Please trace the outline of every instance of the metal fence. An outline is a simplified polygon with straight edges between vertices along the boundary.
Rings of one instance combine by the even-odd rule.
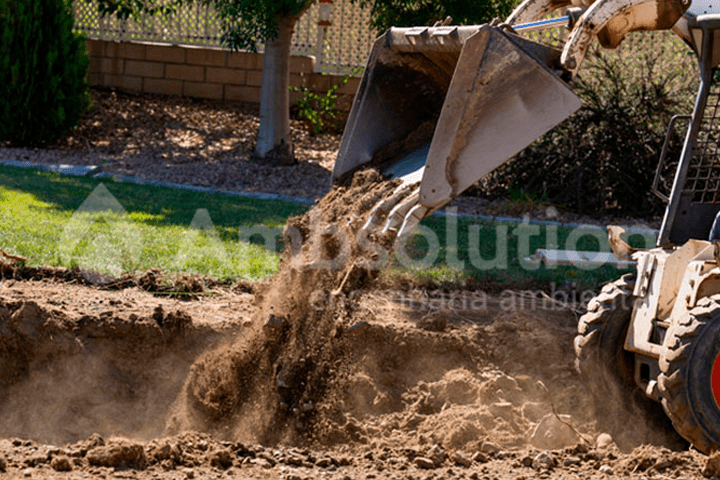
[[[316,56],[316,70],[327,73],[348,74],[365,65],[366,57],[377,34],[369,27],[369,11],[363,9],[347,0],[335,0],[334,3],[315,3],[299,20],[295,29],[292,52],[296,54]],[[90,0],[74,0],[75,29],[92,39],[123,41],[142,41],[173,44],[222,47],[220,22],[212,10],[197,4],[182,6],[175,15],[165,18],[158,16],[144,16],[137,21],[132,19],[120,20],[110,16],[103,17],[99,14],[97,2]],[[317,25],[329,12],[329,26]]]

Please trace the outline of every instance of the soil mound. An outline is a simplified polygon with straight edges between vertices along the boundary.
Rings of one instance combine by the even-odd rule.
[[[337,186],[308,213],[289,222],[285,232],[289,244],[286,258],[278,274],[256,294],[259,304],[254,331],[230,346],[208,353],[194,365],[188,381],[186,409],[179,414],[173,429],[200,428],[241,438],[249,438],[263,443],[322,437],[316,426],[327,394],[339,390],[338,382],[347,367],[347,331],[352,331],[353,321],[344,299],[358,290],[372,288],[382,260],[382,250],[374,240],[358,234],[365,219],[361,214],[389,195],[398,185],[394,182],[386,182],[374,169],[356,173],[349,185]]]

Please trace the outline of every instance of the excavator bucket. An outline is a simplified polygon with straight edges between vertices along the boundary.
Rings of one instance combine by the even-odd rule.
[[[389,176],[403,178],[404,182],[420,183],[420,203],[430,212],[443,205],[576,111],[582,104],[559,75],[560,51],[528,40],[494,25],[477,26],[392,28],[375,42],[355,98],[334,167],[333,181],[339,180],[362,165],[373,164]]]

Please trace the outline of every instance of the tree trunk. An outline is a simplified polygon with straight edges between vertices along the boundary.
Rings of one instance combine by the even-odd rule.
[[[275,39],[266,43],[265,47],[260,106],[260,125],[254,155],[264,162],[273,165],[289,165],[296,162],[289,127],[289,103],[290,53],[293,30],[298,16],[280,16],[278,20],[278,34]]]

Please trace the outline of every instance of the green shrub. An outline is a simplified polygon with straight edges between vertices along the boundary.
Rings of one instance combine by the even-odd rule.
[[[583,103],[582,108],[571,117],[482,181],[474,194],[509,197],[513,191],[520,191],[577,213],[622,216],[655,216],[663,211],[665,205],[650,192],[669,119],[676,113],[691,114],[697,82],[696,60],[689,50],[668,34],[655,33],[614,51],[599,49],[589,52],[574,88]],[[673,167],[680,153],[686,122],[678,126],[670,144],[665,179],[671,180]]]
[[[315,135],[327,133],[341,133],[347,120],[346,116],[341,113],[337,105],[337,90],[342,86],[346,84],[352,76],[359,74],[359,70],[354,72],[354,75],[344,77],[340,83],[334,85],[323,94],[316,93],[309,90],[306,86],[298,87],[290,87],[291,91],[295,91],[300,93],[295,103],[295,107],[296,113],[299,118],[306,126],[310,135]]]
[[[71,0],[0,0],[0,141],[8,141],[15,146],[42,146],[54,142],[76,124],[90,104],[87,79],[89,61],[83,37],[73,33],[73,20]]]

